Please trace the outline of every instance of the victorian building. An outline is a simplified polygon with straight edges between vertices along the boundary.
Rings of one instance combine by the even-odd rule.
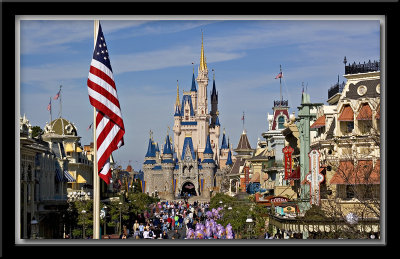
[[[174,110],[173,140],[168,134],[160,149],[151,134],[148,145],[148,150],[145,156],[145,161],[143,166],[144,176],[142,187],[143,192],[153,195],[157,194],[160,198],[171,200],[186,193],[199,198],[209,199],[212,192],[219,191],[224,168],[232,163],[232,155],[226,142],[225,131],[224,131],[221,147],[219,143],[220,131],[221,126],[219,118],[218,105],[218,92],[216,91],[215,74],[213,76],[213,87],[210,93],[211,99],[211,110],[208,103],[207,90],[209,79],[207,65],[202,38],[200,62],[196,79],[193,68],[192,83],[189,91],[183,91],[182,100],[179,95],[179,84],[177,84],[177,95]]]

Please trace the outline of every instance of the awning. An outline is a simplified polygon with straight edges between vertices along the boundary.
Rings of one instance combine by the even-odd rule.
[[[326,118],[324,114],[323,116],[319,117],[311,126],[310,128],[318,128],[323,127],[325,126],[325,122]]]
[[[78,174],[77,181],[75,182],[80,183],[86,183],[87,181],[86,180],[82,175]]]
[[[65,146],[65,152],[74,152],[74,151],[73,147],[71,143],[66,143]]]
[[[356,119],[359,120],[372,120],[372,111],[369,105],[367,104],[363,104]]]
[[[55,172],[55,177],[57,182],[62,182],[64,180],[63,176],[60,171],[61,170],[56,169]]]
[[[332,184],[342,184],[346,185],[353,184],[380,184],[380,160],[377,161],[373,169],[373,160],[359,160],[355,168],[352,161],[340,161],[339,167],[329,183]]]
[[[354,119],[354,113],[351,107],[349,106],[351,105],[346,105],[342,111],[338,119],[338,121],[353,121]]]
[[[76,182],[75,178],[66,170],[64,171],[64,175],[66,182]]]
[[[76,152],[82,152],[82,149],[80,147],[76,147]]]

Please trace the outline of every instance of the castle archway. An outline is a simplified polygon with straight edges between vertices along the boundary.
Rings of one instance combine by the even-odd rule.
[[[185,192],[186,193],[191,196],[197,196],[197,193],[195,189],[195,185],[191,182],[187,182],[182,185],[181,194],[181,196],[185,196]]]

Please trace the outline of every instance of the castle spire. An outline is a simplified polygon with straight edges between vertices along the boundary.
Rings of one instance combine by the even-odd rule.
[[[177,82],[177,93],[176,102],[176,106],[179,106],[180,101],[179,94],[179,88],[178,79]]]
[[[200,69],[201,71],[206,70],[207,70],[207,66],[205,57],[204,53],[203,38],[203,30],[202,32],[202,36],[201,51],[200,65]]]

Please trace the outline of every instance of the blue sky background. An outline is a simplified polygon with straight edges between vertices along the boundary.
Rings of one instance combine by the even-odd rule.
[[[208,93],[210,97],[213,75],[211,69],[215,70],[216,87],[219,95],[220,122],[235,149],[243,128],[241,117],[245,111],[245,126],[251,146],[255,147],[258,139],[268,128],[267,113],[272,113],[273,100],[278,100],[280,95],[279,80],[275,78],[281,64],[284,77],[282,84],[283,99],[289,100],[290,112],[297,113],[300,102],[303,81],[313,102],[326,102],[328,89],[339,80],[344,81],[344,55],[349,62],[361,63],[380,59],[380,20],[237,20],[231,17],[225,20],[100,20],[107,43],[125,126],[125,145],[113,153],[118,164],[125,168],[130,161],[135,170],[140,169],[146,154],[150,128],[154,133],[154,139],[160,143],[164,141],[169,125],[172,129],[177,80],[179,80],[180,95],[190,89],[194,61],[196,78],[200,58],[201,30],[204,34],[204,46],[210,78]],[[50,115],[46,108],[50,97],[54,97],[62,84],[62,116],[76,125],[83,146],[92,142],[92,132],[87,130],[93,119],[93,108],[89,102],[86,83],[93,50],[93,20],[20,20],[20,115],[26,115],[32,125],[43,128],[50,119]],[[58,118],[60,110],[59,101],[52,100],[52,119]]]

